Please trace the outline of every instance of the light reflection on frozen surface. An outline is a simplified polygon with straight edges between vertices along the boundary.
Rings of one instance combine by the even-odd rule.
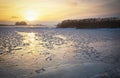
[[[44,28],[46,29],[35,28],[31,29],[27,28],[26,29],[22,28],[12,28],[7,31],[5,31],[9,29],[4,28],[6,29],[0,31],[0,72],[10,70],[7,72],[10,72],[18,78],[28,78],[33,76],[33,77],[37,78],[41,77],[45,78],[49,78],[49,74],[53,74],[51,78],[55,75],[55,78],[59,78],[59,74],[64,76],[65,72],[68,78],[71,78],[69,77],[72,73],[73,77],[79,78],[80,77],[78,74],[83,75],[82,74],[81,70],[91,69],[89,68],[95,67],[96,71],[96,72],[100,71],[105,71],[109,69],[109,65],[112,69],[111,65],[120,62],[119,57],[120,56],[119,51],[120,46],[119,45],[119,35],[120,35],[118,30],[86,30],[66,29],[50,29]],[[87,75],[90,76],[89,73],[91,73],[87,70],[85,74],[89,74]],[[86,78],[87,76],[85,75],[81,78]],[[84,66],[84,63],[88,63],[86,64]],[[75,71],[76,75],[73,73]],[[70,71],[71,72],[66,72],[66,71]],[[83,66],[80,65],[83,64]],[[95,72],[92,73],[95,74]],[[88,64],[91,63],[93,64]],[[47,77],[45,76],[48,75]]]
[[[73,42],[71,41],[66,41],[66,37],[62,35],[58,35],[48,36],[47,35],[40,37],[42,36],[38,36],[38,33],[30,32],[18,32],[16,33],[22,37],[21,39],[21,43],[20,45],[15,47],[11,52],[12,53],[6,54],[8,55],[4,55],[3,59],[6,60],[7,63],[10,63],[10,65],[15,65],[19,68],[24,69],[30,69],[28,68],[34,69],[43,68],[47,67],[54,66],[61,64],[65,62],[67,62],[71,59],[72,61],[73,53],[74,49],[73,48],[71,45],[73,45]],[[70,54],[67,53],[69,52]],[[66,57],[68,58],[65,58]]]
[[[36,37],[35,34],[35,33],[28,33],[26,34],[28,35],[24,36],[24,34],[22,35],[26,38],[25,39],[26,42],[27,40],[29,44],[29,41],[31,43],[35,42]],[[24,41],[23,40],[23,42],[24,42]]]

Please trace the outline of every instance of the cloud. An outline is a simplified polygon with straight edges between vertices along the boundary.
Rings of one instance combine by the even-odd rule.
[[[67,0],[67,3],[71,6],[77,6],[78,4],[77,0]]]
[[[20,17],[16,16],[11,16],[12,19],[18,19]]]
[[[120,9],[119,11],[120,4],[120,0],[79,0],[79,5],[85,4],[83,5],[86,5],[82,7],[88,7],[90,11],[89,10],[89,14],[91,12],[92,14],[92,12],[96,15],[98,15],[103,16],[101,15],[105,16],[103,15],[114,16],[118,16],[119,15],[120,17]]]
[[[96,7],[99,7],[105,11],[102,12],[106,11],[107,15],[112,15],[116,16],[120,15],[120,9],[119,11],[120,4],[120,0],[111,0],[107,1],[104,1],[103,5],[101,1],[101,5]]]
[[[67,6],[72,7],[78,6],[79,5],[77,0],[61,0],[61,2]]]

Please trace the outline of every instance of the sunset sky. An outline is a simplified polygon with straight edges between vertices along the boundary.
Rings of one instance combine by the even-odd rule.
[[[42,22],[46,23],[50,22],[54,23],[59,22],[66,19],[79,19],[84,18],[97,17],[120,16],[120,8],[119,10],[120,4],[120,0],[0,0],[0,23],[11,23],[17,21],[25,21],[38,23],[42,23]]]

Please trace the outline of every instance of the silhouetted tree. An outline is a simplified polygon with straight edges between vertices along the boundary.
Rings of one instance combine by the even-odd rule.
[[[28,24],[24,21],[20,21],[22,22],[16,22],[15,25],[26,25]]]

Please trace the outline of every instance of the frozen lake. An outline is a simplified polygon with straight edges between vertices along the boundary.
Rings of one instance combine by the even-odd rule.
[[[0,27],[0,78],[120,78],[120,66],[119,68],[120,62],[120,29],[78,29],[68,28],[64,29],[60,28],[55,28],[25,27]]]

